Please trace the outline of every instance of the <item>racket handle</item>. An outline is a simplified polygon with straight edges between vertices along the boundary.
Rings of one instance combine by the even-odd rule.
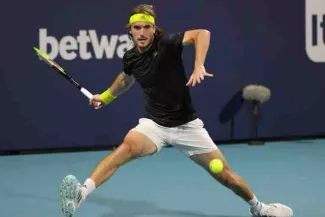
[[[82,87],[81,87],[80,91],[89,99],[91,99],[93,96],[93,94],[92,94],[86,89]]]
[[[81,87],[80,91],[89,99],[91,99],[93,96],[93,94],[91,93],[86,89],[82,87]],[[99,102],[96,104],[99,106],[102,104]]]

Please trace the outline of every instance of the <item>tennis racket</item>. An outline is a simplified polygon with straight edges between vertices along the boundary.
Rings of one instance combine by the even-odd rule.
[[[93,98],[93,94],[88,91],[88,90],[73,79],[62,67],[55,62],[46,54],[39,49],[35,47],[34,46],[34,50],[41,60],[43,60],[52,68],[69,81],[76,87],[80,90],[79,91],[89,99]]]

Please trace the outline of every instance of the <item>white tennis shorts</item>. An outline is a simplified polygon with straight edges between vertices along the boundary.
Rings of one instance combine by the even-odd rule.
[[[156,155],[164,146],[170,145],[178,149],[185,154],[189,156],[196,154],[208,153],[217,150],[217,146],[213,141],[204,127],[204,124],[202,120],[198,118],[192,121],[182,125],[175,127],[166,127],[159,125],[153,121],[149,119],[145,118],[141,118],[138,125],[131,130],[135,130],[145,135],[154,142],[157,147]]]

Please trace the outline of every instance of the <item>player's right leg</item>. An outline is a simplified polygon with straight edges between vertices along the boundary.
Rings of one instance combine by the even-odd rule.
[[[81,185],[75,176],[71,175],[66,176],[61,183],[60,189],[61,201],[61,209],[65,216],[70,217],[74,214],[76,210],[86,198],[89,194],[111,177],[118,168],[124,164],[134,159],[135,159],[156,153],[158,149],[157,140],[155,145],[152,139],[151,139],[141,132],[141,128],[147,129],[153,129],[148,126],[142,126],[143,124],[138,126],[140,130],[131,130],[127,135],[124,140],[117,149],[116,149],[102,160],[95,168],[87,180],[86,179],[85,185]]]

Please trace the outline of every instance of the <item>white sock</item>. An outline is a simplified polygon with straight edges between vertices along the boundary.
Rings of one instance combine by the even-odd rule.
[[[248,202],[248,203],[252,209],[253,208],[255,211],[259,212],[261,208],[262,205],[258,200],[255,195],[254,195],[253,199],[249,201]]]
[[[93,192],[96,188],[95,182],[91,179],[89,178],[88,177],[85,181],[83,186],[87,189],[86,195],[84,196],[87,196]]]

